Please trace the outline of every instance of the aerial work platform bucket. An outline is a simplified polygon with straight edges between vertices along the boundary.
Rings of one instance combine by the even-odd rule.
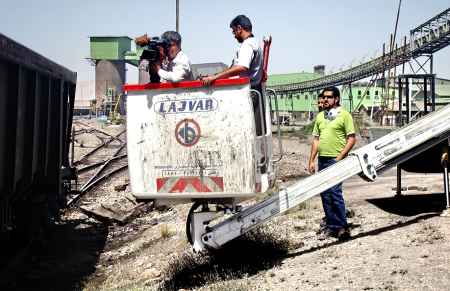
[[[248,78],[219,79],[211,86],[206,87],[199,81],[137,85],[126,85],[127,99],[127,136],[130,182],[133,195],[138,199],[174,200],[179,203],[201,199],[210,201],[233,198],[248,198],[254,196],[259,186],[257,142],[252,101],[250,95],[250,87]]]

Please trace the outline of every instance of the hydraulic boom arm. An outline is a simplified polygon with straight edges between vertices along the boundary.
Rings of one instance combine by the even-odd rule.
[[[197,251],[207,248],[217,249],[227,242],[242,235],[257,226],[279,214],[284,212],[317,195],[329,188],[355,175],[360,174],[366,179],[372,181],[377,178],[377,172],[385,170],[415,156],[446,139],[450,136],[450,105],[449,105],[381,138],[352,152],[348,157],[314,175],[306,178],[287,188],[282,190],[261,202],[246,208],[218,224],[210,227],[205,227],[194,244]]]

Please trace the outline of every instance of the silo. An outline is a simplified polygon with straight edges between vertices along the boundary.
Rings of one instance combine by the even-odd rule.
[[[126,70],[125,61],[121,60],[98,60],[95,67],[95,89],[97,109],[104,105],[112,104],[110,103],[115,100],[115,97],[121,95],[123,92],[123,86],[126,81]]]
[[[97,109],[103,109],[105,114],[115,106],[116,97],[121,95],[123,92],[123,86],[126,81],[126,65],[125,54],[131,50],[131,43],[132,39],[126,36],[90,36],[90,58],[95,65],[95,83],[96,105]],[[132,62],[130,63],[137,66]]]

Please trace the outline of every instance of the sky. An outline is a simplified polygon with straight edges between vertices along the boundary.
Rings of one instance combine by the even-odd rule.
[[[269,66],[269,73],[273,74],[306,71],[311,72],[314,65],[325,64],[327,72],[335,72],[341,68],[348,68],[381,53],[383,43],[388,42],[390,33],[394,31],[398,0],[310,0],[273,1],[259,0],[229,0],[225,1],[205,0],[180,0],[180,32],[183,38],[182,49],[190,58],[192,63],[215,62],[223,62],[229,64],[238,45],[233,36],[229,27],[230,20],[239,14],[245,14],[252,20],[254,35],[262,39],[263,35],[273,35]],[[0,0],[2,15],[0,19],[0,32],[37,52],[78,73],[78,80],[94,80],[94,69],[86,59],[89,55],[89,36],[115,35],[135,37],[146,33],[152,36],[159,35],[168,30],[175,30],[175,0],[138,0],[134,1],[104,0],[80,0],[76,1],[60,0]],[[402,0],[397,41],[410,34],[411,29],[450,7],[450,0]],[[434,69],[438,76],[450,79],[450,46],[434,54]],[[130,67],[128,73],[127,82],[132,83],[137,80],[136,70]]]

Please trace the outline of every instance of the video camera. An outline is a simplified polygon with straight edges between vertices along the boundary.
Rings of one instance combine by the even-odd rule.
[[[162,47],[166,54],[168,48],[170,44],[165,40],[158,37],[152,37],[145,46],[140,58],[143,59],[148,60],[150,64],[151,63],[159,62],[161,60],[160,49]]]
[[[148,62],[146,70],[148,71],[150,79],[150,83],[160,83],[160,78],[156,72],[152,72],[148,70],[148,65],[154,64],[158,63],[162,61],[161,51],[161,47],[167,56],[167,51],[169,47],[169,43],[164,39],[158,37],[154,37],[150,38],[145,34],[135,39],[135,44],[143,48],[142,55],[141,53],[140,60],[144,60]]]

